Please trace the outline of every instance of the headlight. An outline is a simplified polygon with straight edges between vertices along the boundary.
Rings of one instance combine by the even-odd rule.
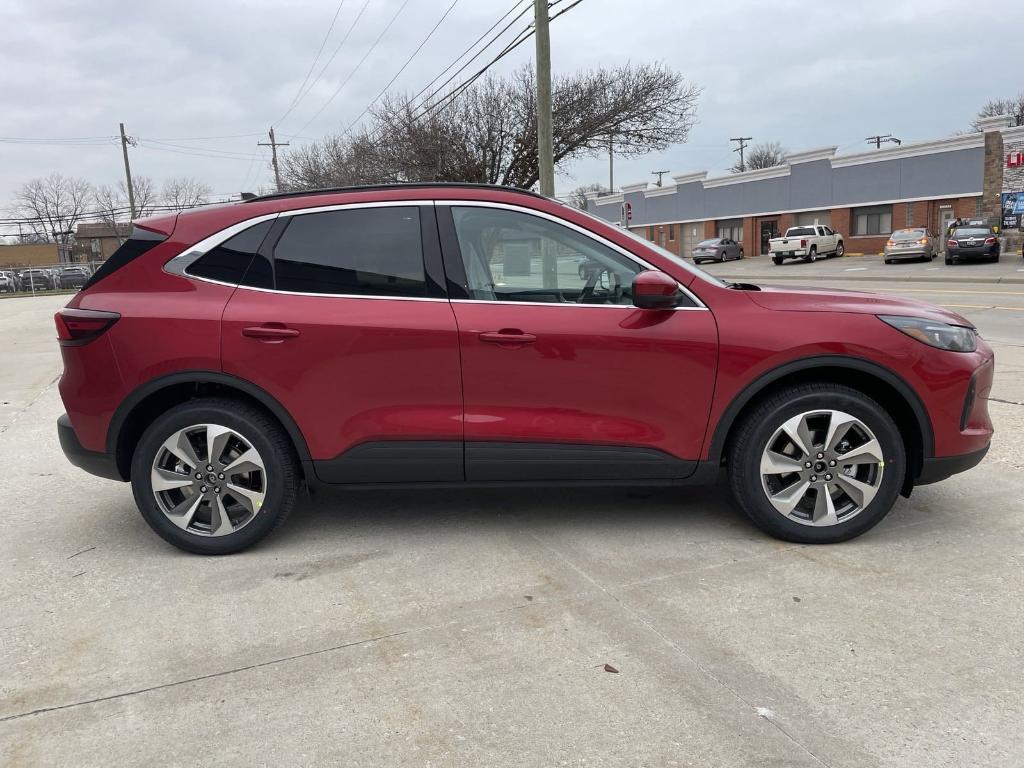
[[[878,316],[880,320],[910,336],[930,346],[945,350],[957,352],[972,352],[976,350],[977,344],[976,340],[977,334],[975,329],[969,327],[947,324],[942,322],[907,316]]]

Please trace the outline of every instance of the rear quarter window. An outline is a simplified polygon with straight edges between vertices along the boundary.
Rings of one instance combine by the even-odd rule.
[[[166,240],[167,236],[156,232],[139,227],[134,227],[129,238],[98,268],[84,285],[83,290],[87,289],[106,277],[118,270]]]
[[[256,224],[235,235],[209,251],[187,268],[186,274],[232,284],[244,283],[258,287],[269,287],[269,267],[259,257],[261,264],[252,269],[253,261],[258,259],[258,252],[274,221],[268,220]]]

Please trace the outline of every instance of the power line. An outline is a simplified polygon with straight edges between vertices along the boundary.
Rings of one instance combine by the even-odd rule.
[[[350,26],[330,57],[325,63],[316,76],[306,89],[281,117],[276,123],[280,126],[284,120],[299,103],[305,98],[321,79],[324,73],[337,56],[349,38],[368,6],[370,0],[364,0],[363,5]]]
[[[890,134],[884,135],[877,135],[865,138],[866,143],[874,143],[877,149],[880,149],[882,143],[894,143],[898,145],[902,143],[901,139],[894,137]]]
[[[523,0],[516,0],[512,7],[487,30],[475,40],[472,44],[447,66],[443,69],[441,73],[434,78],[417,93],[412,97],[411,102],[415,102],[455,65],[474,48],[511,14],[522,4]],[[475,58],[494,42],[492,39],[474,58]],[[522,16],[530,7],[521,10],[516,18]],[[501,35],[503,33],[499,33],[495,39]],[[505,29],[512,25],[510,23]]]
[[[288,142],[276,142],[273,126],[269,128],[269,143],[258,143],[258,146],[270,146],[272,153],[272,164],[275,178],[276,192],[281,192],[281,180],[278,162],[277,151],[277,146],[289,146]]]
[[[302,82],[298,88],[286,112],[277,122],[281,122],[294,107],[297,103],[304,87],[305,87],[328,40],[346,0],[340,0],[331,22],[325,34],[318,50]]]
[[[416,115],[414,119],[418,119],[430,111],[430,101],[438,95],[448,84],[469,67],[471,63],[481,56],[484,52],[500,39],[517,20],[531,10],[532,5],[526,5],[505,26],[480,48],[473,56],[468,59],[443,82],[432,90],[432,91],[428,96],[424,98],[419,108],[424,113]],[[491,66],[498,59],[508,51],[507,46],[505,50],[496,59],[492,59],[487,66]],[[413,103],[423,92],[424,89],[412,99]],[[519,32],[516,37],[517,37],[523,33]],[[516,10],[514,6],[512,10]],[[484,35],[489,34],[489,32]]]
[[[347,132],[358,122],[383,95],[408,66],[425,45],[448,16],[459,0],[453,0],[441,17],[409,57],[398,71],[391,79],[349,125],[345,130]]]
[[[404,0],[390,20],[364,55],[353,69],[319,110],[297,131],[301,133],[328,107],[356,73],[369,56],[375,50],[377,46],[406,7],[411,0]]]
[[[248,155],[242,156],[219,154],[199,149],[192,151],[181,149],[177,149],[161,146],[139,141],[137,147],[155,151],[167,152],[176,154],[214,159],[245,161],[249,159]]]

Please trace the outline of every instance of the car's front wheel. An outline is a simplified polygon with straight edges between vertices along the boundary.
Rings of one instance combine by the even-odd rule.
[[[212,398],[189,401],[168,411],[155,420],[144,433],[132,458],[131,479],[135,499],[145,521],[165,540],[186,551],[202,554],[228,554],[251,546],[283,523],[295,502],[299,480],[298,463],[287,435],[268,414],[247,404],[230,399]]]
[[[845,247],[843,242],[839,242],[837,245],[836,251],[835,253],[837,257],[842,257],[845,252]]]
[[[858,536],[877,524],[891,509],[902,486],[907,464],[903,439],[891,416],[876,402],[857,390],[837,384],[816,383],[789,387],[759,404],[746,416],[728,456],[730,483],[736,500],[749,517],[765,532],[782,539],[802,543],[835,543]]]

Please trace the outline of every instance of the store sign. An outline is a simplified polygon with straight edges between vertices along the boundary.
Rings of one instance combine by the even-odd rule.
[[[1024,152],[1012,152],[1007,154],[1006,161],[1006,168],[1017,168],[1024,167]]]
[[[1004,193],[1001,196],[1002,226],[1003,230],[1017,228],[1021,228],[1024,223],[1024,191],[1018,192]]]

